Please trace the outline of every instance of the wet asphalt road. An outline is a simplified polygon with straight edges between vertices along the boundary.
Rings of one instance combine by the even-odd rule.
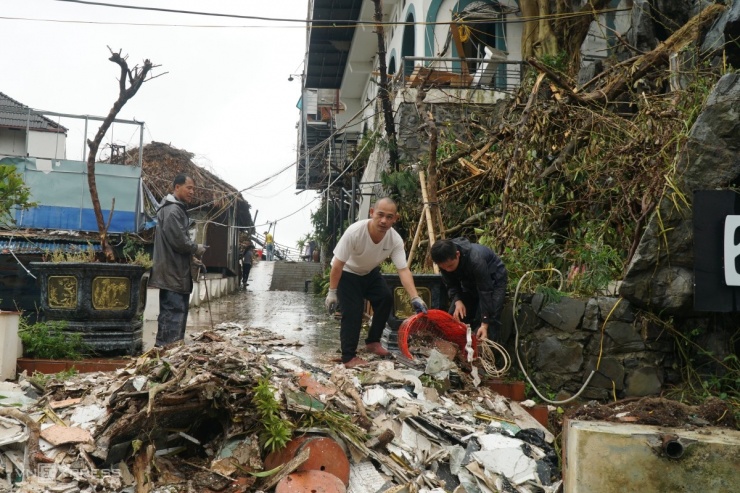
[[[310,363],[329,363],[331,359],[339,357],[339,321],[334,319],[327,314],[321,297],[311,293],[288,291],[269,291],[274,262],[261,261],[255,264],[250,273],[250,280],[247,290],[213,300],[209,303],[204,303],[199,307],[190,310],[186,335],[208,330],[221,322],[234,322],[250,327],[267,329],[301,345],[288,347],[286,351],[295,354]]]

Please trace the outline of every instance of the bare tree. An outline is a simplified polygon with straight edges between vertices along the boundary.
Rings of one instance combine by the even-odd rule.
[[[113,199],[107,225],[104,220],[96,186],[95,167],[96,157],[101,143],[109,128],[123,107],[138,91],[141,86],[146,80],[154,66],[150,60],[146,59],[141,67],[137,65],[130,69],[127,62],[127,56],[121,56],[121,49],[117,53],[109,48],[111,55],[109,60],[119,65],[120,69],[119,88],[119,94],[109,113],[102,123],[93,139],[87,141],[89,149],[87,159],[88,183],[94,211],[100,236],[101,245],[107,261],[115,261],[115,256],[113,250],[107,240],[107,232],[115,205],[115,199]]]
[[[374,19],[377,23],[375,27],[378,41],[378,55],[380,75],[379,88],[379,98],[381,102],[385,125],[386,134],[388,138],[389,148],[390,167],[393,172],[398,171],[398,163],[399,159],[394,116],[388,86],[388,78],[386,62],[386,54],[384,30],[382,23],[382,4],[381,0],[372,0],[375,6]]]

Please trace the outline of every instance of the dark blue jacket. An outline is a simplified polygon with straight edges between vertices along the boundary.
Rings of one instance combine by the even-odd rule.
[[[452,303],[460,299],[460,293],[477,293],[481,315],[481,322],[489,324],[493,322],[499,322],[496,318],[500,316],[503,304],[507,281],[507,271],[501,259],[489,248],[479,244],[472,244],[465,238],[456,238],[452,240],[460,254],[459,265],[453,273],[440,270],[443,280],[448,288],[448,294]]]

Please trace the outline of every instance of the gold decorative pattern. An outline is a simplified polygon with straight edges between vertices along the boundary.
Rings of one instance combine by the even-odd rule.
[[[411,305],[409,296],[405,289],[401,287],[395,287],[393,295],[394,316],[398,319],[404,319],[415,314],[415,311]],[[427,307],[431,307],[431,291],[425,287],[417,287],[418,294],[424,301]]]
[[[77,279],[73,276],[49,276],[47,284],[48,303],[50,308],[68,308],[75,309],[77,305]]]
[[[115,310],[128,309],[130,302],[130,279],[126,277],[116,277],[98,276],[93,279],[92,284],[92,304],[94,309],[99,310]]]

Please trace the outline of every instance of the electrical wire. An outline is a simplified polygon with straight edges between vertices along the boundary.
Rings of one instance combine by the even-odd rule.
[[[543,269],[528,271],[523,274],[517,284],[514,296],[512,309],[515,332],[515,351],[519,367],[522,372],[536,394],[544,401],[550,404],[557,405],[568,403],[579,397],[588,385],[595,374],[598,367],[592,371],[577,393],[567,399],[557,401],[549,399],[542,394],[531,379],[525,369],[519,353],[519,332],[517,320],[517,303],[520,287],[523,281],[526,277],[538,272],[550,271],[555,272],[560,276],[560,280],[559,291],[563,286],[563,275],[558,269],[552,268]]]
[[[484,371],[490,376],[498,378],[507,374],[511,367],[512,359],[504,347],[496,342],[489,339],[478,339],[477,343],[478,359]],[[496,360],[495,351],[501,355],[503,363],[500,369],[496,364]]]
[[[365,25],[382,26],[432,25],[449,25],[460,21],[412,22],[377,22],[373,20],[333,19],[304,19],[282,18],[198,11],[129,5],[81,0],[53,0],[58,2],[73,3],[89,6],[146,11],[224,18],[296,23],[304,25],[310,25],[311,29],[343,29],[360,27]],[[549,14],[537,16],[521,17],[506,16],[503,23],[520,23],[543,20],[556,19],[560,20],[586,16],[595,16],[613,12],[631,11],[632,8],[613,8],[608,9]],[[467,20],[465,24],[479,24],[492,23],[491,19],[482,18]],[[88,21],[92,24],[118,24],[114,23]],[[37,20],[35,19],[26,19],[2,17],[6,19],[19,20]],[[190,27],[177,25],[172,27]],[[58,21],[62,22],[75,22],[73,21]],[[163,27],[161,24],[155,27]]]

